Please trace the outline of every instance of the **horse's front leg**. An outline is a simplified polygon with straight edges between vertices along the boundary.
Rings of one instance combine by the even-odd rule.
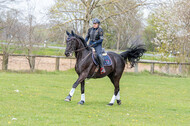
[[[71,90],[69,94],[65,99],[65,101],[71,101],[71,98],[73,95],[77,86],[80,84],[78,83],[82,83],[87,77],[87,75],[88,74],[85,73],[81,74],[77,80],[73,85]]]
[[[85,80],[81,82],[81,100],[77,103],[83,105],[85,101],[85,96],[84,92],[85,88]]]

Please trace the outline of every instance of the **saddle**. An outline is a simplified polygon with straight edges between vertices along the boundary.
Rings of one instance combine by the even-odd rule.
[[[109,55],[106,53],[104,48],[102,48],[102,55],[104,60],[103,61],[103,65],[106,66],[111,66],[112,65],[112,61]],[[93,62],[98,66],[99,64],[97,58],[97,56],[95,55],[97,55],[95,51],[95,49],[92,49],[93,52],[92,55]]]
[[[99,64],[97,59],[97,55],[94,48],[92,48],[92,57],[93,61],[96,66],[96,68],[93,74],[93,75],[86,77],[89,79],[95,77],[95,74],[98,72],[99,68]],[[106,53],[104,48],[102,48],[102,55],[104,60],[103,63],[104,66],[111,66],[112,65],[112,61],[108,54]]]

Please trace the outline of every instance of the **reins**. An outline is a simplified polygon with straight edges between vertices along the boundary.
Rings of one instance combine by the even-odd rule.
[[[78,52],[83,50],[89,47],[92,47],[92,45],[85,47],[75,50],[74,52]]]
[[[84,61],[92,52],[91,52],[81,60],[80,63]]]

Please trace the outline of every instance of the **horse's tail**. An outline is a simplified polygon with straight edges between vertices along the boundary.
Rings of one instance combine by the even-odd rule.
[[[122,52],[120,55],[125,59],[123,60],[128,60],[132,68],[133,66],[134,68],[134,64],[138,61],[139,61],[141,56],[142,56],[145,51],[146,53],[145,45],[140,44],[138,45],[131,45],[131,47],[126,50],[128,51]]]

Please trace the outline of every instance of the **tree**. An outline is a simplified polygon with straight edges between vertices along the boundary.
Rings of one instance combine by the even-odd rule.
[[[139,3],[133,0],[120,0],[120,1],[107,5],[106,7],[102,6],[94,11],[94,15],[103,19],[103,22],[101,26],[103,27],[105,34],[104,47],[108,48],[112,48],[117,49],[117,52],[120,49],[126,49],[126,48],[140,33],[141,27],[141,15],[139,12],[139,8],[137,7]],[[108,17],[108,15],[113,15],[114,13],[119,15],[117,15]],[[129,10],[124,13],[121,13],[125,11],[123,10]],[[135,7],[132,9],[130,8]]]
[[[109,21],[110,22],[111,22],[117,25],[120,24],[120,26],[125,26],[121,24],[123,23],[118,23],[116,24],[117,21],[121,22],[121,18],[123,22],[127,17],[129,22],[130,18],[126,16],[132,15],[135,17],[134,15],[137,14],[137,8],[140,6],[146,5],[146,0],[144,1],[137,2],[134,0],[120,0],[122,1],[114,0],[107,0],[109,1],[101,0],[79,0],[81,1],[75,0],[56,0],[56,4],[51,8],[50,13],[50,21],[51,21],[53,25],[52,29],[53,28],[61,29],[59,30],[65,32],[65,29],[74,29],[77,33],[82,34],[84,38],[85,36],[91,20],[96,17],[100,19],[103,24],[105,24],[105,28]],[[117,41],[120,39],[121,35],[119,33]],[[119,27],[119,25],[116,29],[118,29],[114,31],[118,31]],[[126,27],[130,26],[131,28],[131,23],[130,25],[126,26]],[[119,48],[119,42],[117,47]]]
[[[0,20],[1,20],[0,25],[1,28],[0,33],[0,39],[3,41],[0,44],[2,49],[3,55],[2,70],[7,70],[8,68],[8,59],[9,55],[13,53],[13,52],[19,48],[18,44],[18,40],[20,28],[21,25],[19,21],[18,22],[19,12],[16,10],[12,10],[5,12],[1,12],[1,15]]]
[[[146,26],[143,32],[143,40],[145,44],[148,51],[153,51],[151,52],[157,51],[155,49],[156,45],[152,42],[156,36],[156,26],[154,24],[155,17],[154,14],[151,14],[147,20],[148,25]]]
[[[163,5],[156,9],[155,14],[155,19],[154,24],[156,27],[156,36],[153,42],[157,45],[157,49],[160,53],[164,54],[163,56],[167,57],[170,53],[175,54],[177,54],[177,59],[175,59],[179,62],[184,62],[189,61],[190,51],[189,52],[190,46],[190,27],[189,23],[190,21],[190,17],[189,15],[190,11],[189,6],[190,8],[190,2],[187,0],[179,0],[177,1],[163,4]]]
[[[22,47],[22,50],[25,52],[30,68],[31,71],[34,71],[35,67],[35,57],[33,55],[34,51],[41,49],[37,46],[43,43],[46,38],[43,39],[42,37],[42,33],[39,33],[37,28],[38,26],[36,22],[36,19],[34,15],[35,5],[30,2],[30,0],[26,0],[27,5],[26,16],[22,16],[25,17],[21,20],[23,20],[23,26],[21,28],[20,34],[19,41]]]

